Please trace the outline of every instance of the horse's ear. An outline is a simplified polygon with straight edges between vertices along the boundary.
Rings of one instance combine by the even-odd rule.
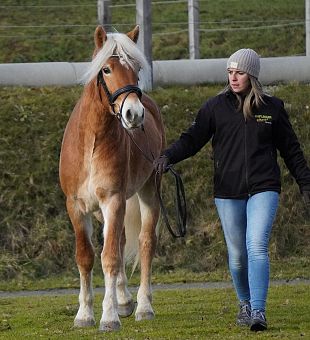
[[[107,35],[103,27],[99,25],[96,29],[94,35],[94,39],[95,45],[97,49],[101,49],[103,45],[107,38]]]
[[[127,36],[136,43],[137,43],[139,35],[139,26],[137,25],[133,30],[127,33]]]

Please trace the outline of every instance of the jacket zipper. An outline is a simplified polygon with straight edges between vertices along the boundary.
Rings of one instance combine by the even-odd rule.
[[[252,195],[249,192],[248,174],[248,168],[247,159],[248,161],[247,152],[247,121],[245,118],[244,135],[244,143],[245,161],[245,175],[246,187],[249,198]]]

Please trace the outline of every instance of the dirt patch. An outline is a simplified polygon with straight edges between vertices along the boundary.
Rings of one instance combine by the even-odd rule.
[[[160,283],[152,285],[153,291],[160,290],[166,290],[205,289],[211,289],[232,288],[232,282],[198,282],[196,283],[185,283],[163,284]],[[50,289],[48,290],[42,290],[26,291],[28,290],[10,292],[8,291],[0,291],[0,298],[36,296],[47,296],[70,295],[79,295],[79,289]],[[272,280],[270,283],[271,286],[287,285],[289,286],[301,284],[310,284],[310,279],[294,279],[292,280]],[[104,287],[102,287],[93,289],[95,294],[104,294]],[[137,292],[138,288],[137,286],[133,286],[129,288],[131,292]]]

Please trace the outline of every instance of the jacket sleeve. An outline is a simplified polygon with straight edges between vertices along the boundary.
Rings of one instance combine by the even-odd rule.
[[[190,127],[186,131],[182,133],[178,140],[169,146],[164,152],[164,153],[169,159],[172,164],[174,164],[196,154],[210,139],[214,133],[214,123],[213,110],[209,107],[208,102],[198,111],[197,116]]]
[[[301,193],[305,190],[310,190],[310,170],[307,164],[307,162],[301,149],[300,144],[291,124],[289,120],[289,116],[284,108],[283,102],[281,102],[278,119],[277,118],[275,133],[275,138],[276,146],[287,167],[299,186]]]

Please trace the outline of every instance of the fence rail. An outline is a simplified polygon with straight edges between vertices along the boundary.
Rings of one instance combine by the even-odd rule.
[[[30,63],[0,64],[0,86],[32,86],[36,87],[45,86],[71,86],[80,84],[82,76],[90,63],[50,62],[52,63]],[[176,60],[163,60],[153,61],[153,78],[154,86],[183,85],[222,83],[226,82],[227,77],[226,66],[227,58],[221,58],[217,59]],[[281,82],[290,82],[294,81],[310,83],[310,57],[304,56],[288,57],[261,58],[261,70],[260,79],[263,84],[269,84]]]

